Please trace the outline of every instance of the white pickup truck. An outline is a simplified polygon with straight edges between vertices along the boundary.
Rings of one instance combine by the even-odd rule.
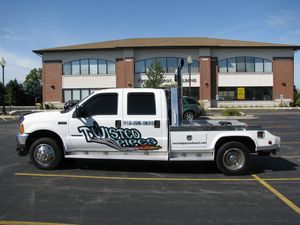
[[[180,121],[178,114],[177,89],[172,87],[169,95],[165,91],[160,89],[129,88],[127,89],[109,89],[97,91],[67,111],[34,113],[24,116],[21,120],[19,133],[17,137],[17,151],[19,155],[24,156],[29,154],[32,162],[37,168],[49,170],[57,167],[64,158],[97,159],[153,160],[174,161],[215,161],[220,171],[228,175],[235,175],[247,173],[249,167],[251,154],[257,153],[261,155],[279,152],[280,138],[273,135],[260,127],[248,126],[244,123],[233,120],[222,121],[218,120]]]

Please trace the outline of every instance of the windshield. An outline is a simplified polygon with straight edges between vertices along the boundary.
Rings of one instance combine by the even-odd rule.
[[[73,100],[66,102],[63,111],[62,109],[61,113],[65,113],[69,112],[79,104],[85,100],[85,99],[89,97],[88,95],[87,97],[86,97],[83,99],[79,101],[78,102]],[[67,109],[66,107],[65,109],[66,106],[67,105]],[[69,104],[68,106],[67,104]]]

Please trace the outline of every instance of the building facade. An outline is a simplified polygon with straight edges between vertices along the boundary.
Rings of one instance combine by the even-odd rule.
[[[147,77],[145,73],[152,63],[159,62],[165,71],[164,77],[165,85],[174,85],[175,73],[179,62],[183,57],[185,64],[182,70],[184,92],[187,96],[190,82],[192,96],[202,101],[208,107],[221,107],[230,105],[251,106],[271,106],[285,104],[293,100],[294,72],[294,51],[298,50],[300,46],[266,43],[204,38],[143,38],[141,39],[128,39],[69,46],[37,50],[33,52],[42,56],[43,66],[43,102],[62,103],[71,100],[81,100],[96,90],[105,88],[142,87],[144,82]],[[191,68],[189,72],[187,60],[188,56],[192,57]]]

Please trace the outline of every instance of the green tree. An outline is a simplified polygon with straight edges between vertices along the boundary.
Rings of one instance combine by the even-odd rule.
[[[24,100],[24,92],[23,85],[18,83],[18,82],[15,78],[14,80],[10,80],[7,84],[5,88],[6,90],[6,101],[10,106],[13,105],[22,105],[22,104]]]
[[[42,99],[42,69],[40,68],[37,69],[35,68],[30,71],[30,72],[26,77],[24,83],[23,82],[25,93],[29,95],[31,95],[30,96],[34,103],[38,98],[39,100]]]
[[[164,79],[163,75],[164,75],[165,72],[159,62],[155,62],[157,63],[152,63],[148,70],[147,70],[146,74],[148,79],[144,82],[143,87],[148,88],[160,88],[164,87],[162,86]]]

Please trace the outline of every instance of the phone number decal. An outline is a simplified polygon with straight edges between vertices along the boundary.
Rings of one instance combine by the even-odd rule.
[[[154,121],[123,121],[123,125],[128,126],[154,126]]]

